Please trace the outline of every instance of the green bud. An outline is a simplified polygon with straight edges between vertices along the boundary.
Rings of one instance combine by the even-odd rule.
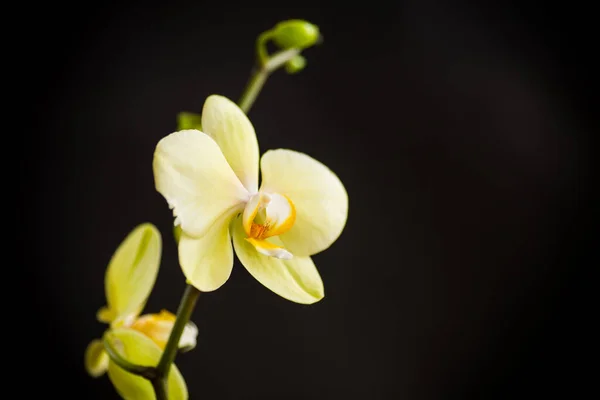
[[[180,239],[182,231],[181,227],[182,226],[178,225],[174,227],[173,232],[175,240],[176,243],[179,244]]]
[[[275,44],[284,49],[294,48],[303,49],[311,46],[319,42],[320,37],[319,28],[315,25],[303,20],[289,20],[278,23],[272,30],[272,39]]]
[[[180,112],[177,116],[177,124],[178,130],[196,129],[201,130],[201,115],[189,112]]]
[[[306,64],[306,60],[302,55],[298,54],[291,59],[285,63],[285,69],[288,74],[294,74],[299,72],[305,68]]]

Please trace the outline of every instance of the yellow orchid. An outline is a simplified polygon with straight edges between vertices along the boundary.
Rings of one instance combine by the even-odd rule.
[[[348,198],[345,188],[337,176],[323,164],[305,154],[286,149],[268,150],[260,160],[262,181],[259,189],[259,149],[254,128],[244,112],[234,103],[223,96],[211,95],[206,99],[201,116],[201,130],[187,129],[173,133],[160,140],[154,154],[153,167],[157,191],[163,195],[173,212],[176,226],[180,226],[182,231],[178,247],[180,263],[187,280],[200,291],[213,291],[222,286],[230,276],[233,265],[233,248],[244,266],[259,282],[282,297],[298,303],[310,304],[324,298],[323,282],[310,256],[328,248],[340,235],[346,223],[348,210]]]
[[[114,253],[109,263],[105,276],[105,290],[107,305],[98,311],[97,316],[99,321],[110,324],[110,333],[120,343],[120,350],[125,357],[132,362],[148,362],[152,365],[157,363],[168,339],[176,317],[170,312],[163,310],[157,314],[140,315],[155,283],[161,258],[162,244],[161,235],[154,225],[147,223],[138,226],[130,232]],[[130,397],[130,393],[141,391],[150,395],[154,395],[150,383],[121,369],[109,359],[101,340],[96,339],[89,344],[85,354],[85,368],[92,377],[99,377],[108,370],[109,376],[118,391],[127,398],[152,398],[146,396]],[[188,350],[196,345],[197,328],[191,321],[185,328],[179,344],[180,348]],[[187,392],[183,379],[175,366],[172,379],[178,381],[172,385],[175,392],[180,393],[174,398],[187,398]]]

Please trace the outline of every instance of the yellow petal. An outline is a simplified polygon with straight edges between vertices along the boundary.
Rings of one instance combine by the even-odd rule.
[[[248,199],[249,194],[230,167],[216,142],[206,134],[196,130],[185,130],[171,134],[160,141],[155,151],[153,165],[156,189],[164,196],[176,217],[175,225],[181,225],[183,232],[189,236],[202,237],[221,215],[238,207],[243,207],[243,203]]]
[[[162,352],[160,348],[150,339],[141,333],[131,329],[123,328],[111,330],[115,341],[115,346],[120,352],[123,357],[130,362],[140,365],[149,366],[157,365],[160,359]],[[118,393],[125,399],[143,400],[148,399],[152,400],[156,398],[151,383],[145,379],[127,372],[110,360],[108,368],[108,375]],[[169,400],[184,400],[188,398],[188,392],[184,379],[176,366],[172,365],[168,379],[168,396]]]
[[[116,317],[115,312],[111,309],[107,307],[101,307],[103,308],[99,309],[96,315],[98,321],[103,323],[110,324],[114,319],[115,321]]]
[[[93,377],[98,377],[104,374],[108,368],[109,358],[107,354],[104,349],[103,343],[101,340],[95,339],[88,346],[85,352],[85,367],[88,374]]]
[[[160,233],[155,226],[149,223],[143,223],[130,232],[115,252],[110,261],[105,277],[105,288],[109,311],[100,311],[98,317],[104,320],[112,318],[112,321],[134,317],[140,312],[153,288],[159,268],[162,248],[162,241]]]
[[[232,223],[233,241],[236,253],[241,262],[251,275],[270,290],[287,299],[298,303],[307,304],[315,303],[324,297],[324,290],[322,281],[316,268],[310,257],[297,257],[287,260],[279,259],[259,253],[252,244],[248,242],[241,222],[241,216]],[[278,238],[272,238],[273,242],[277,245]]]
[[[228,279],[231,273],[233,265],[233,251],[229,231],[229,225],[232,215],[230,214],[224,214],[209,230],[202,238],[196,239],[183,234],[180,239],[178,247],[179,251],[179,261],[185,276],[191,285],[204,292],[214,291],[223,285]]]
[[[167,311],[164,311],[159,314],[146,314],[141,316],[134,321],[130,328],[142,333],[151,339],[163,350],[164,350],[175,321],[175,316]]]
[[[345,188],[337,176],[323,164],[305,154],[285,149],[279,149],[266,152],[261,159],[262,180],[261,191],[279,193],[288,197],[295,206],[296,214],[296,219],[291,229],[279,236],[285,246],[295,257],[313,255],[326,249],[339,237],[346,223],[348,211],[348,198]]]
[[[201,124],[205,133],[209,135],[216,141],[235,173],[250,193],[255,193],[258,188],[258,174],[259,148],[254,128],[244,112],[232,101],[222,96],[216,95],[211,95],[206,100],[203,107]]]
[[[144,334],[155,342],[163,351],[165,347],[176,319],[175,315],[166,310],[162,310],[157,314],[145,314],[136,319],[130,328]],[[195,347],[198,330],[194,323],[190,322],[185,326],[178,346],[186,350],[190,350]]]

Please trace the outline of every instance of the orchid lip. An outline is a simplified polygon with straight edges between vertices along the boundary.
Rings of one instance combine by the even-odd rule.
[[[268,238],[280,235],[288,231],[293,227],[296,217],[296,210],[294,205],[290,198],[284,195],[277,193],[259,192],[250,197],[243,212],[243,226],[247,236],[247,240],[262,254],[281,259],[291,259],[292,255],[289,251],[268,241]]]

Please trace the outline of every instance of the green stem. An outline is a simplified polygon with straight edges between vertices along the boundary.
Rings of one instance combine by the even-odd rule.
[[[246,113],[248,113],[256,98],[262,89],[268,77],[269,73],[263,68],[257,68],[253,73],[247,85],[245,90],[240,99],[238,103],[241,109]]]
[[[151,381],[156,397],[157,400],[168,400],[167,381],[166,379],[153,379],[155,380],[151,380]]]
[[[254,70],[238,103],[241,109],[247,114],[252,106],[270,74],[274,71],[282,66],[288,61],[300,53],[300,49],[288,49],[277,53],[265,60],[263,55],[257,50],[258,65]]]
[[[155,390],[160,389],[156,393],[158,400],[162,400],[166,399],[168,374],[171,366],[174,361],[178,351],[180,339],[186,325],[189,321],[200,293],[200,291],[188,284],[181,299],[177,313],[177,317],[160,360],[156,368],[156,382],[153,382]],[[160,391],[164,392],[161,395]]]
[[[273,31],[265,31],[257,37],[256,46],[256,54],[259,65],[264,65],[268,60],[267,43],[272,37],[274,33]]]
[[[112,336],[110,332],[107,332],[103,338],[103,342],[105,350],[113,362],[124,370],[133,374],[141,376],[147,379],[151,380],[155,379],[157,375],[155,367],[151,366],[145,366],[134,364],[126,360],[119,352],[114,346],[112,341],[109,336]]]

